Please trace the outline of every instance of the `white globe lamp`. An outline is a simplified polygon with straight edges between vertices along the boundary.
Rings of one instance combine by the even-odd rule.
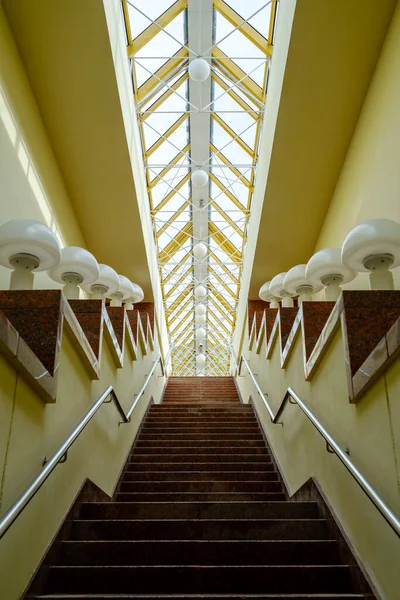
[[[0,226],[0,265],[13,269],[10,280],[10,290],[33,290],[34,276],[33,271],[43,271],[51,269],[59,263],[61,258],[61,250],[59,242],[52,230],[42,223],[32,219],[15,219],[7,222]]]
[[[205,170],[201,169],[197,169],[193,171],[192,172],[191,179],[193,187],[202,187],[208,184],[209,176],[208,174]]]
[[[195,287],[194,292],[195,297],[200,300],[205,298],[207,291],[206,287],[200,284]]]
[[[195,258],[199,261],[201,261],[207,256],[208,250],[206,245],[202,242],[197,242],[193,247],[193,254]]]
[[[200,315],[195,315],[195,324],[200,325],[205,324],[206,322],[206,315],[204,314]]]
[[[99,276],[92,285],[85,286],[85,290],[92,294],[92,299],[102,299],[106,297],[109,297],[117,291],[118,291],[120,286],[120,282],[119,277],[115,270],[108,266],[109,265],[99,264],[100,271]]]
[[[202,303],[200,303],[195,306],[195,314],[198,315],[205,315],[206,313],[206,306]]]
[[[289,294],[298,295],[299,299],[299,303],[310,300],[312,295],[322,289],[322,284],[313,284],[307,279],[305,273],[307,264],[301,264],[290,269],[286,274],[284,281],[284,288]]]
[[[305,274],[307,279],[314,285],[318,285],[322,284],[325,288],[325,299],[328,301],[335,301],[339,298],[341,291],[340,285],[350,282],[356,277],[356,273],[343,264],[341,257],[341,252],[339,248],[325,248],[313,255],[307,264]]]
[[[123,275],[119,275],[119,280],[120,284],[119,289],[110,296],[111,300],[110,306],[115,307],[122,307],[122,301],[132,297],[134,290],[133,285],[129,279]]]
[[[69,246],[61,249],[61,259],[58,265],[52,269],[48,271],[49,277],[59,283],[64,283],[63,292],[67,299],[79,299],[79,286],[82,285],[86,286],[92,284],[99,276],[99,266],[94,256],[85,249],[74,246]]]
[[[262,285],[259,291],[259,295],[260,299],[270,304],[270,308],[279,308],[279,303],[276,297],[275,297],[270,293],[269,288],[271,282],[269,281]]]
[[[199,370],[203,370],[205,366],[206,359],[204,354],[198,354],[196,357],[196,365]]]
[[[204,339],[206,336],[206,332],[205,328],[201,327],[197,329],[196,328],[195,336],[196,334],[196,339]]]
[[[144,297],[144,293],[141,287],[135,283],[132,283],[133,289],[133,295],[125,300],[124,304],[127,311],[128,310],[133,310],[134,308],[134,304],[142,301]]]
[[[195,58],[190,62],[189,67],[189,76],[193,81],[198,82],[204,82],[210,75],[210,64],[203,58]]]
[[[270,293],[274,296],[282,299],[282,307],[294,307],[293,300],[290,293],[285,290],[284,285],[284,279],[286,275],[286,272],[282,272],[274,277],[271,281],[269,288]]]
[[[359,224],[349,232],[343,244],[341,257],[344,264],[349,268],[359,272],[369,272],[370,289],[375,290],[394,290],[393,276],[390,270],[400,265],[400,223],[387,219],[372,219]]]

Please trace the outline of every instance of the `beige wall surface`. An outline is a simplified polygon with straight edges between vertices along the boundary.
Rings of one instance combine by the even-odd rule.
[[[391,23],[359,120],[320,235],[315,250],[332,246],[341,246],[345,237],[352,227],[367,219],[376,218],[387,218],[400,222],[400,175],[399,155],[400,119],[400,4],[398,4]],[[347,284],[347,288],[364,288],[368,286],[366,275],[359,275],[355,281]],[[400,288],[400,267],[393,271],[397,288]]]
[[[124,367],[117,370],[107,335],[103,342],[100,381],[91,380],[76,348],[76,340],[72,341],[64,331],[60,356],[57,400],[55,404],[45,404],[23,379],[17,375],[12,366],[0,356],[0,516],[7,510],[41,470],[43,456],[50,457],[61,445],[108,385],[112,384],[122,405],[127,412],[159,352],[157,342],[154,351],[142,356],[139,344],[137,361],[133,361],[126,343]],[[112,495],[117,480],[151,397],[159,403],[165,381],[158,366],[145,392],[134,411],[130,423],[119,425],[120,417],[113,403],[103,405],[70,449],[67,462],[58,466],[35,497],[0,541],[0,599],[17,600],[28,582],[86,478],[90,479],[108,494]]]
[[[0,176],[1,186],[0,209],[0,224],[14,218],[29,218],[36,219],[48,225],[57,235],[62,244],[85,246],[85,242],[73,210],[34,97],[3,11],[0,5]],[[42,288],[52,288],[59,287],[45,274],[37,274],[36,279],[36,286]],[[0,266],[0,288],[8,288],[10,270]]]
[[[349,404],[342,334],[340,327],[319,366],[309,382],[305,382],[303,365],[302,332],[297,338],[285,369],[280,367],[280,340],[276,340],[269,361],[265,355],[265,344],[259,355],[254,349],[245,353],[262,389],[267,395],[274,414],[290,385],[316,416],[342,449],[349,448],[351,459],[396,514],[400,515],[400,438],[399,416],[400,362],[395,363],[362,398],[357,405]],[[288,404],[282,418],[283,426],[272,424],[264,404],[243,365],[242,376],[236,379],[243,399],[246,403],[251,396],[290,493],[294,493],[312,476],[316,477],[376,587],[386,600],[397,600],[399,587],[398,558],[400,554],[400,541],[352,478],[336,456],[328,453],[323,439],[297,406]],[[248,348],[248,335],[243,347]]]

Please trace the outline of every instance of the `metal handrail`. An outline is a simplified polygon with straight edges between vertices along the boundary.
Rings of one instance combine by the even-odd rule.
[[[135,396],[135,400],[126,414],[117,397],[112,385],[108,386],[86,414],[70,435],[50,459],[45,464],[42,470],[33,481],[4,515],[0,520],[0,540],[43,485],[58,464],[65,461],[70,448],[102,405],[113,401],[122,419],[119,424],[130,422],[131,416],[144,392],[159,362],[162,364],[161,355],[159,355],[154,362],[152,367],[140,391]],[[110,400],[107,399],[111,396]]]
[[[172,352],[175,344],[171,343],[167,354],[164,360],[161,356],[160,358],[162,359],[160,361],[162,369],[162,374],[165,375],[166,373],[166,368],[171,357]]]
[[[146,377],[145,381],[142,387],[136,395],[135,393],[135,398],[133,403],[131,407],[126,415],[127,419],[130,420],[130,418],[141,397],[145,391],[148,384],[159,362],[163,368],[161,355],[159,355],[154,362],[152,367],[149,373]],[[164,373],[164,368],[163,371]]]
[[[258,382],[255,377],[245,356],[243,354],[239,362],[238,373],[239,377],[242,363],[244,363],[257,390],[262,399],[269,414],[273,423],[274,421],[274,414],[265,396],[260,387]]]
[[[231,344],[229,347],[229,348],[231,355],[232,358],[235,364],[237,374],[239,371],[239,367],[236,355],[234,350]]]
[[[272,424],[277,424],[280,417],[289,402],[297,404],[312,424],[326,441],[327,447],[331,452],[335,453],[345,467],[364,492],[373,503],[394,532],[400,537],[400,520],[396,514],[391,510],[368,481],[358,469],[348,456],[340,447],[308,407],[304,403],[291,387],[288,388],[282,401],[275,415],[274,414],[252,371],[246,358],[242,354],[239,364],[239,375],[242,362],[245,364],[258,392],[264,403],[271,418]]]

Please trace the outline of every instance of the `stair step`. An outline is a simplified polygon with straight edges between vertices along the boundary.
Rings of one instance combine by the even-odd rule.
[[[249,472],[241,471],[216,472],[204,471],[179,471],[173,472],[159,471],[139,472],[125,471],[122,476],[122,481],[135,481],[139,482],[152,481],[198,481],[260,481],[278,481],[278,473],[275,471],[253,471]]]
[[[300,519],[313,520],[318,519],[318,508],[316,502],[292,502],[288,501],[264,502],[252,502],[247,503],[239,502],[228,502],[224,503],[212,502],[176,502],[172,503],[160,502],[143,503],[139,502],[107,502],[103,503],[95,502],[85,502],[80,505],[80,516],[82,520],[118,519],[127,520],[134,519],[138,520],[143,519],[204,519],[208,520],[215,519],[241,519],[245,514],[247,519],[259,519],[263,520],[268,519],[293,520]]]
[[[350,570],[348,566],[329,565],[319,566],[227,566],[214,567],[182,566],[104,566],[80,567],[56,566],[50,567],[46,589],[50,592],[125,593],[134,590],[138,593],[146,594],[157,593],[256,593],[268,586],[268,592],[300,592],[304,593],[345,592],[351,591]]]
[[[178,418],[174,415],[149,415],[145,423],[149,425],[163,423],[170,423],[174,425],[178,423],[193,424],[203,424],[214,423],[218,424],[231,423],[237,426],[244,424],[251,424],[258,423],[254,415],[235,415],[226,414],[223,416],[218,416],[214,414],[206,416],[201,415],[195,416],[185,415]]]
[[[173,439],[180,440],[189,440],[194,441],[199,438],[205,441],[208,440],[217,440],[221,438],[228,440],[243,440],[241,439],[260,441],[264,439],[261,433],[246,433],[245,435],[242,433],[232,433],[222,432],[224,433],[210,432],[186,433],[176,431],[168,433],[157,433],[141,432],[139,439],[140,441],[169,440]]]
[[[185,426],[181,424],[177,426],[157,426],[153,425],[149,426],[144,425],[141,431],[141,435],[148,434],[168,434],[172,435],[179,434],[216,434],[220,435],[227,434],[232,434],[239,435],[238,429],[235,425],[229,426],[221,426],[217,427],[209,426],[193,426],[189,425]],[[250,427],[248,426],[240,428],[240,434],[246,439],[247,435],[256,433],[259,434],[259,427],[255,425]]]
[[[142,501],[155,502],[182,502],[186,501],[190,502],[215,501],[223,502],[238,501],[244,501],[249,502],[253,500],[264,501],[280,501],[285,500],[285,494],[282,492],[194,492],[135,492],[123,492],[117,494],[117,501],[122,502]]]
[[[122,595],[106,594],[61,594],[29,595],[25,596],[26,600],[177,600],[230,600],[234,599],[239,600],[273,600],[271,599],[280,600],[364,600],[365,596],[361,594],[340,594],[336,593],[330,594],[309,594],[305,595],[301,594],[266,594],[242,594],[238,595],[232,594],[226,596],[219,594],[196,595],[188,594],[175,594],[172,596],[168,594],[147,595],[125,594]]]
[[[168,405],[153,405],[149,410],[148,417],[166,417],[175,418],[179,416],[192,418],[199,417],[205,418],[209,417],[214,418],[222,418],[225,416],[233,418],[240,417],[241,416],[247,418],[255,416],[254,411],[251,407],[235,406],[234,408],[225,406],[217,409],[213,409],[201,407],[197,407],[192,404],[184,407],[181,403],[175,407],[170,404]]]
[[[213,453],[214,454],[198,453],[194,454],[190,453],[185,453],[184,457],[186,461],[194,463],[201,462],[201,463],[214,462],[236,463],[241,462],[247,464],[247,461],[254,463],[260,462],[263,463],[268,462],[268,455],[259,455],[252,453],[221,454]],[[135,453],[129,456],[128,460],[128,464],[132,464],[144,462],[146,463],[157,462],[178,462],[182,464],[182,455],[168,454],[161,452],[156,454],[139,454]]]
[[[129,520],[77,520],[73,522],[71,539],[76,540],[209,540],[321,540],[326,539],[326,522],[322,519],[201,519]]]
[[[278,481],[266,481],[262,482],[258,481],[237,481],[233,480],[229,481],[186,481],[183,479],[180,481],[152,481],[148,482],[126,481],[121,482],[119,489],[119,493],[130,492],[130,493],[141,492],[165,492],[169,493],[174,492],[183,492],[187,493],[196,492],[240,493],[265,492],[282,492],[282,484]]]
[[[172,455],[176,454],[180,456],[184,456],[193,454],[195,449],[194,446],[181,446],[173,447],[175,446],[167,447],[154,445],[152,446],[147,446],[143,448],[138,446],[135,447],[133,452],[130,456],[130,458],[144,454],[149,454]],[[218,445],[219,446],[201,447],[201,455],[208,454],[217,455],[224,454],[234,454],[237,452],[247,455],[262,455],[269,456],[268,448],[256,447],[242,447],[244,446],[237,447]]]
[[[60,550],[58,564],[69,565],[172,565],[225,565],[246,565],[250,564],[273,565],[330,565],[339,564],[339,552],[336,544],[333,540],[313,541],[198,541],[178,541],[142,540],[138,541],[68,541],[59,543]]]
[[[134,452],[139,448],[143,448],[156,446],[161,448],[176,447],[174,448],[182,447],[186,448],[190,447],[196,450],[204,447],[229,446],[233,448],[241,447],[242,448],[251,448],[255,447],[268,449],[265,444],[264,440],[252,440],[242,439],[236,440],[220,438],[218,439],[209,440],[197,439],[196,441],[171,439],[164,440],[156,439],[148,441],[143,441],[142,439],[138,439],[133,450]]]
[[[274,466],[272,462],[268,461],[246,462],[233,462],[229,460],[221,462],[214,462],[208,461],[204,462],[187,462],[185,461],[175,462],[167,460],[163,461],[159,458],[159,462],[155,461],[150,463],[142,462],[128,462],[126,465],[126,471],[149,471],[153,470],[158,471],[162,470],[169,471],[188,471],[192,470],[201,471],[211,471],[209,472],[238,470],[247,471],[274,470]],[[188,459],[188,455],[184,458]]]

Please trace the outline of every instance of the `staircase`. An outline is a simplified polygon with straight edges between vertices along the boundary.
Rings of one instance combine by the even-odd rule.
[[[326,522],[319,516],[317,502],[288,502],[251,406],[240,404],[232,378],[216,383],[217,393],[210,383],[191,383],[201,387],[201,403],[194,396],[190,384],[171,377],[162,404],[151,406],[128,460],[113,502],[84,502],[80,504],[78,518],[69,523],[70,539],[56,543],[52,551],[56,563],[47,567],[42,590],[35,592],[33,587],[26,597],[38,599],[83,599],[112,600],[134,598],[220,598],[252,598],[306,600],[338,599],[347,600],[365,597],[353,592],[350,567],[340,563],[337,542],[328,538]],[[226,389],[230,399],[219,394]]]

